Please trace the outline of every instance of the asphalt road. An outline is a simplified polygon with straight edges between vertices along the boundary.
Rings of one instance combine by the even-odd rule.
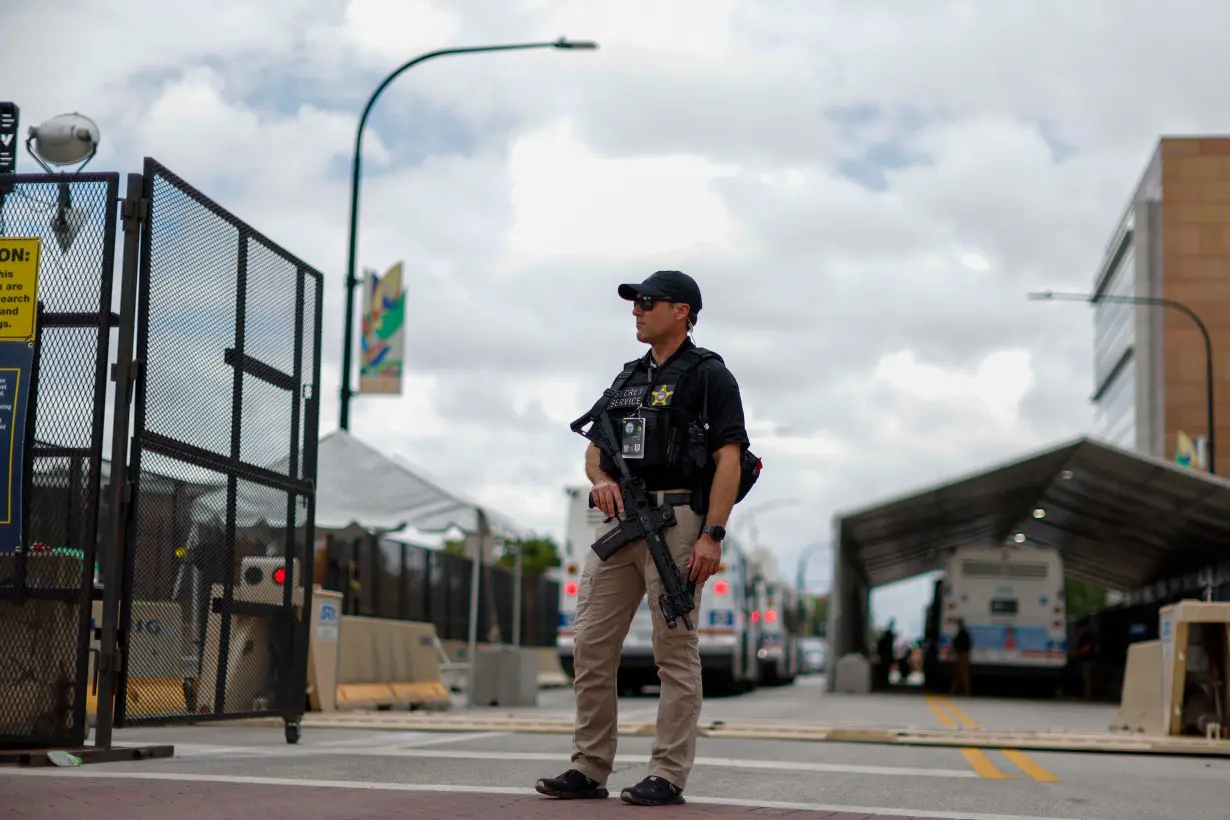
[[[1054,818],[1100,820],[1155,820],[1184,817],[1225,817],[1230,800],[1230,760],[1091,754],[884,746],[860,744],[701,738],[688,798],[743,801],[773,807],[936,818]],[[307,728],[299,745],[286,745],[280,729],[262,726],[201,726],[117,730],[116,744],[175,743],[174,759],[105,764],[53,771],[51,777],[104,776],[121,778],[151,776],[188,784],[196,780],[334,786],[363,784],[368,789],[424,788],[451,791],[531,792],[535,778],[566,769],[570,742],[568,736],[490,732],[450,733]],[[950,699],[901,694],[858,697],[824,694],[817,679],[803,679],[791,686],[706,703],[702,720],[797,720],[937,728],[975,724],[989,728],[1064,728],[1104,730],[1113,708],[1067,703]],[[617,770],[610,782],[612,792],[643,777],[652,740],[645,737],[620,737]],[[568,690],[542,691],[538,709],[475,709],[476,713],[570,715],[571,694]],[[621,718],[653,720],[658,704],[653,696],[620,699]],[[47,777],[49,772],[9,772],[0,775],[0,794],[9,777]]]

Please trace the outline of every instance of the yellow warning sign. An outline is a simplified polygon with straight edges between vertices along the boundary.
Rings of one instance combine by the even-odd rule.
[[[32,340],[35,334],[37,313],[41,244],[41,239],[37,237],[0,237],[0,341],[15,341]]]

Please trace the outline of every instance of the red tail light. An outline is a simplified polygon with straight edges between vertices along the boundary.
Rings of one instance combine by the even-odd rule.
[[[752,623],[756,623],[760,620],[760,615],[759,611],[753,611],[751,614],[750,619]]]
[[[566,595],[571,596],[577,595],[579,590],[579,586],[577,582],[567,582],[565,585],[565,591]]]
[[[720,580],[715,583],[713,589],[715,594],[720,595],[726,595],[729,591],[729,584],[725,581]]]
[[[286,571],[285,567],[277,567],[272,574],[272,578],[275,583],[279,585],[284,585],[286,578]]]
[[[777,619],[777,615],[776,611],[772,610],[768,610],[765,614],[765,618],[766,622],[775,622]]]

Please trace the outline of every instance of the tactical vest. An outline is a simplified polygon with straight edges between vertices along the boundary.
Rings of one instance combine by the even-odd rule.
[[[699,347],[689,347],[658,368],[652,382],[628,386],[628,381],[646,367],[642,358],[627,362],[611,385],[612,397],[607,406],[617,434],[622,435],[624,429],[623,420],[639,416],[644,422],[644,446],[642,457],[627,460],[633,471],[663,469],[678,470],[684,479],[693,479],[701,473],[710,459],[702,418],[674,403],[691,371],[704,360],[711,358],[723,361],[718,353]],[[707,394],[702,400],[707,407]]]
[[[678,470],[686,484],[697,484],[698,495],[707,495],[700,481],[710,466],[711,457],[708,446],[708,385],[704,384],[699,418],[674,403],[680,387],[693,369],[705,359],[714,358],[724,363],[720,355],[703,348],[693,346],[679,353],[657,372],[651,383],[628,386],[628,381],[643,367],[643,358],[627,362],[610,387],[588,412],[570,424],[575,433],[604,412],[609,412],[617,438],[622,435],[625,420],[638,415],[645,421],[644,457],[627,461],[631,470],[639,472],[638,468]],[[764,463],[748,448],[744,448],[740,461],[740,479],[735,503],[744,499],[758,479]],[[619,449],[623,442],[617,441],[611,444]]]

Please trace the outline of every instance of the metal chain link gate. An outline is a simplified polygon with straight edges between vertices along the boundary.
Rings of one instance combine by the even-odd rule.
[[[142,181],[145,209],[135,333],[133,424],[129,474],[132,490],[123,543],[123,592],[119,623],[126,644],[121,654],[114,725],[183,723],[222,718],[282,716],[296,733],[304,707],[311,595],[323,277],[157,162],[147,158]]]

